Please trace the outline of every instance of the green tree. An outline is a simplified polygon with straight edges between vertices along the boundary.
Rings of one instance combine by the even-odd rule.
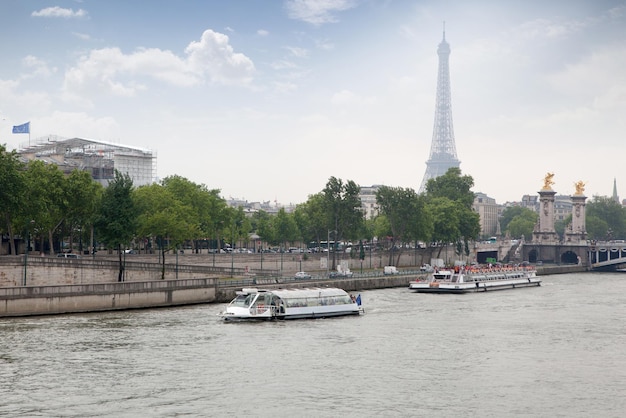
[[[442,248],[449,243],[456,243],[461,236],[461,232],[460,228],[461,222],[461,210],[460,205],[446,197],[437,197],[429,200],[429,209],[433,220],[433,241],[439,244],[438,258],[440,256]]]
[[[461,170],[457,167],[451,167],[445,174],[428,180],[426,187],[426,192],[429,197],[445,197],[451,200],[459,203],[466,208],[471,209],[474,201],[475,195],[471,190],[474,184],[472,176],[466,175],[461,175]]]
[[[253,214],[252,221],[252,227],[261,238],[265,242],[272,244],[276,241],[275,235],[273,227],[273,216],[267,212],[262,210],[259,210]]]
[[[54,254],[54,233],[64,221],[68,209],[66,179],[56,164],[46,164],[40,160],[34,160],[29,162],[25,176],[27,188],[25,197],[29,204],[23,209],[27,219],[33,220],[33,231],[39,234],[41,248],[44,248],[44,241],[46,233],[50,246],[50,254]]]
[[[170,189],[160,184],[152,184],[137,188],[132,195],[138,212],[137,222],[139,236],[155,238],[158,244],[162,264],[161,273],[161,279],[165,279],[165,265],[166,253],[170,251],[176,251],[185,240],[195,237],[198,231],[198,220],[197,213],[192,206],[186,204],[178,199]]]
[[[215,224],[221,220],[221,212],[226,205],[225,201],[219,197],[219,190],[216,189],[210,190],[204,185],[194,183],[180,176],[168,176],[161,183],[178,201],[192,210],[196,218],[198,236],[188,237],[194,240],[194,245],[196,253],[198,252],[198,239],[211,236],[215,230]]]
[[[385,215],[388,221],[391,232],[391,246],[392,250],[399,244],[397,243],[403,244],[415,240],[427,238],[428,230],[425,220],[426,220],[424,202],[413,189],[396,187],[381,186],[376,193],[376,201],[381,214]],[[389,252],[389,265],[397,265],[403,251],[404,245],[400,245],[396,262],[393,261],[393,251]]]
[[[608,223],[604,220],[596,216],[592,215],[586,215],[586,228],[589,239],[598,241],[605,240],[608,235],[609,228]]]
[[[449,169],[444,175],[431,179],[427,182],[426,189],[427,204],[433,219],[433,233],[434,241],[438,241],[442,246],[452,242],[456,244],[457,253],[465,252],[469,256],[469,241],[477,238],[480,233],[480,216],[472,210],[475,194],[470,190],[473,185],[473,178],[466,175],[462,177],[460,168],[453,167]]]
[[[626,209],[619,203],[609,197],[595,196],[592,202],[589,202],[586,206],[586,221],[587,223],[589,218],[595,217],[606,222],[608,228],[611,232],[612,238],[621,239],[626,239]],[[594,236],[593,239],[607,239],[606,234],[604,237]],[[593,231],[595,233],[600,231]]]
[[[534,228],[538,218],[538,214],[530,209],[518,206],[513,206],[505,209],[502,214],[501,221],[501,229],[509,234],[513,238],[520,238],[523,236],[527,241],[531,239]]]
[[[531,240],[532,234],[536,223],[536,219],[537,215],[533,213],[535,218],[523,215],[519,215],[513,218],[508,224],[508,231],[511,237],[515,238],[519,238],[524,237],[525,240]]]
[[[93,242],[93,227],[97,214],[99,205],[103,190],[102,186],[93,180],[89,172],[79,170],[75,170],[66,178],[66,192],[67,210],[65,216],[67,226],[71,232],[78,231],[80,235],[80,239],[79,244],[82,244],[82,237],[88,229],[90,232],[90,241]],[[82,245],[79,245],[79,252],[82,252]]]
[[[278,212],[275,217],[274,227],[277,241],[283,249],[286,249],[286,243],[297,240],[299,235],[298,228],[296,223],[294,217],[287,213],[284,208],[280,208]]]
[[[325,211],[324,200],[324,193],[318,193],[309,196],[305,203],[297,206],[295,213],[296,221],[305,241],[316,241],[318,248],[320,245],[320,241],[327,239],[328,229],[327,215]]]
[[[361,209],[361,202],[359,196],[360,188],[354,181],[350,180],[344,184],[341,179],[331,177],[327,183],[323,192],[324,198],[323,202],[324,211],[326,214],[327,229],[334,232],[336,242],[345,239],[357,239],[359,233],[362,229],[363,217]],[[333,251],[332,269],[335,270],[336,266],[336,251]]]
[[[96,229],[99,240],[105,243],[108,248],[117,248],[119,259],[119,268],[118,281],[123,281],[124,277],[124,266],[122,257],[123,249],[132,239],[136,232],[137,222],[137,211],[133,199],[133,182],[128,174],[123,174],[116,170],[114,178],[104,190],[101,203],[96,221]]]
[[[500,227],[501,231],[506,231],[509,224],[514,217],[521,215],[527,211],[530,211],[530,209],[520,206],[509,206],[503,210],[499,219]]]
[[[20,162],[18,154],[15,150],[8,152],[5,145],[0,145],[0,215],[3,219],[7,234],[9,238],[10,252],[13,255],[17,255],[17,250],[15,244],[13,228],[13,218],[19,215],[21,207],[26,205],[26,200],[24,199],[26,186],[23,174],[24,169],[24,165]],[[28,221],[28,218],[20,227],[26,230]]]

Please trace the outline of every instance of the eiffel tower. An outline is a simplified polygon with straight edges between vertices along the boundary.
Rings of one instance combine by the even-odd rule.
[[[438,177],[446,173],[450,167],[460,167],[460,162],[457,157],[456,152],[451,107],[451,96],[449,66],[450,47],[445,38],[445,26],[444,26],[442,42],[439,44],[437,52],[439,59],[435,117],[432,141],[429,159],[426,163],[427,167],[418,193],[426,192],[426,185],[429,179]]]

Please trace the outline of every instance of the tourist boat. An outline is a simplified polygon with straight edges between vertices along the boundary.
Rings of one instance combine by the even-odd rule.
[[[531,267],[508,267],[486,268],[474,268],[458,267],[454,269],[443,269],[437,270],[429,274],[426,280],[418,280],[409,282],[409,289],[419,293],[463,293],[489,291],[537,286],[541,286],[541,279],[536,276],[536,270]]]
[[[359,315],[362,311],[360,294],[356,297],[339,288],[317,288],[264,290],[253,288],[243,288],[220,315],[226,321],[239,320],[262,320],[316,318],[350,315]]]

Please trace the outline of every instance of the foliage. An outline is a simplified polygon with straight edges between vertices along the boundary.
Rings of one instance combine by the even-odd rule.
[[[388,221],[391,232],[391,245],[393,249],[399,244],[406,243],[414,240],[429,239],[429,228],[427,228],[427,219],[424,198],[419,196],[413,189],[407,188],[396,188],[385,186],[381,186],[376,193],[376,201],[379,207],[380,213],[384,215]],[[400,245],[401,250],[397,253],[398,261],[401,256],[403,245]],[[389,265],[393,265],[392,254],[390,253]]]
[[[25,175],[27,188],[26,192],[28,204],[24,211],[26,215],[26,219],[34,220],[32,230],[39,234],[42,242],[47,232],[51,254],[54,254],[53,237],[54,233],[64,220],[68,207],[68,202],[66,196],[65,177],[57,165],[51,164],[46,164],[40,160],[34,160],[29,162]]]
[[[2,217],[1,226],[4,221],[4,227],[9,236],[10,250],[12,255],[17,255],[17,250],[14,244],[12,222],[15,217],[19,220],[20,208],[24,206],[25,200],[24,198],[26,186],[22,172],[24,168],[20,161],[16,151],[6,152],[6,146],[0,144],[0,216]],[[20,225],[25,229],[28,221],[28,219]],[[4,229],[0,227],[0,232]]]
[[[506,232],[513,238],[520,239],[523,235],[526,240],[531,239],[535,224],[537,223],[538,217],[537,213],[530,209],[519,206],[511,206],[504,210],[500,219],[501,229]]]
[[[128,244],[134,236],[136,232],[137,218],[137,212],[135,204],[132,197],[133,183],[128,174],[123,174],[116,170],[115,177],[109,184],[104,191],[100,208],[96,221],[96,227],[99,240],[105,243],[108,248],[117,248],[119,257],[119,271],[118,282],[123,280],[124,267],[122,261],[122,247]]]
[[[433,219],[432,241],[445,245],[452,242],[464,244],[456,247],[464,249],[469,254],[469,241],[477,238],[480,233],[480,217],[472,208],[475,196],[471,189],[474,179],[470,176],[462,176],[459,168],[454,167],[449,169],[444,175],[431,179],[427,183],[426,188],[427,208]]]
[[[605,197],[595,196],[592,202],[587,203],[586,208],[586,223],[589,224],[589,220],[594,217],[607,223],[607,229],[601,236],[601,230],[595,230],[591,231],[587,228],[590,238],[599,240],[608,239],[626,239],[626,209],[619,203],[609,197]],[[593,231],[593,237],[591,233]]]
[[[344,184],[342,180],[331,176],[322,192],[324,197],[322,206],[326,215],[327,227],[328,231],[334,231],[335,241],[341,241],[345,239],[358,239],[358,234],[361,232],[363,223],[363,215],[361,209],[361,201],[359,197],[360,188],[354,181],[350,180]],[[336,260],[336,252],[333,252],[333,256],[332,269],[335,270]]]
[[[468,175],[462,176],[460,168],[456,167],[452,167],[443,175],[428,180],[426,187],[426,194],[430,197],[445,197],[460,204],[466,208],[471,209],[475,196],[471,189],[474,185],[473,178]]]

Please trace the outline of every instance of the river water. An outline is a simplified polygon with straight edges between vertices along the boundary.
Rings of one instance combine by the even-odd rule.
[[[198,305],[189,307],[10,319],[0,319],[0,416],[25,417],[173,417],[276,417],[280,416],[359,417],[508,417],[622,417],[626,410],[626,274],[584,273],[546,276],[542,287],[462,295],[415,294],[402,287],[361,292],[366,314],[356,317],[262,323],[222,323],[217,316],[225,304]]]

